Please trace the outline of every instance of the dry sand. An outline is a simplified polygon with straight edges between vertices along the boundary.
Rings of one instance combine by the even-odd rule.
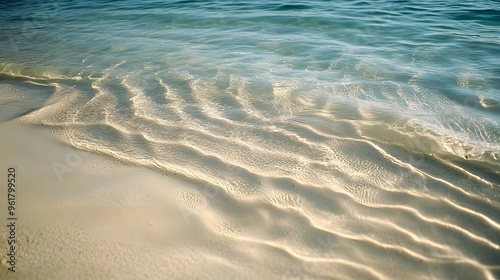
[[[16,188],[17,246],[16,273],[7,272],[9,265],[6,257],[8,232],[5,228],[0,231],[2,265],[0,271],[0,279],[173,279],[240,278],[242,270],[253,278],[265,275],[272,276],[270,272],[258,267],[255,263],[246,269],[227,262],[228,258],[238,261],[237,251],[252,245],[242,241],[237,244],[208,234],[204,224],[210,220],[200,221],[198,213],[202,212],[208,201],[201,201],[218,194],[194,192],[204,187],[175,178],[176,174],[164,174],[140,167],[129,166],[100,155],[82,152],[57,142],[40,129],[2,123],[0,129],[4,133],[0,134],[0,167],[5,180],[8,166],[16,165],[17,183]],[[5,223],[7,216],[7,190],[2,187],[0,205],[0,217]],[[220,251],[220,255],[213,255],[214,250]]]

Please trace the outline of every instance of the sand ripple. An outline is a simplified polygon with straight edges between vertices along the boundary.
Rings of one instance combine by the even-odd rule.
[[[299,85],[246,78],[220,70],[210,79],[200,79],[186,72],[153,72],[117,75],[112,66],[99,77],[83,77],[79,79],[55,77],[32,78],[3,71],[10,84],[2,84],[6,93],[1,103],[20,102],[15,92],[37,93],[41,103],[31,106],[20,104],[2,117],[26,124],[48,126],[59,139],[80,149],[110,156],[125,162],[143,166],[192,183],[176,194],[176,201],[190,213],[190,220],[206,239],[225,247],[223,257],[214,245],[204,249],[205,258],[228,267],[242,265],[244,270],[253,268],[245,264],[272,258],[287,280],[308,273],[318,278],[402,279],[410,272],[417,278],[445,279],[458,275],[490,280],[498,275],[500,252],[500,202],[497,145],[489,150],[466,145],[458,139],[450,139],[414,122],[402,113],[388,113],[375,106],[368,106],[341,98],[328,100],[323,97],[302,95]],[[465,160],[463,155],[470,155],[471,160]]]

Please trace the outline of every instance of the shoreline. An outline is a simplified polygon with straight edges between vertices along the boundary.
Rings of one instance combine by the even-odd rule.
[[[456,172],[450,169],[434,180],[433,175],[403,174],[402,182],[411,182],[420,192],[408,190],[404,185],[399,189],[351,189],[356,196],[337,192],[329,188],[316,188],[285,177],[258,176],[259,183],[250,195],[241,198],[231,189],[226,190],[180,176],[129,164],[105,155],[84,152],[60,142],[44,128],[27,126],[14,122],[0,123],[0,169],[5,170],[14,165],[17,173],[16,190],[16,273],[9,272],[7,240],[10,236],[7,227],[0,231],[0,278],[19,279],[67,279],[70,274],[73,279],[234,279],[296,279],[302,277],[329,279],[337,277],[372,279],[394,278],[411,273],[419,273],[435,266],[434,274],[446,278],[456,275],[456,269],[491,280],[495,272],[491,265],[498,251],[496,218],[487,215],[498,208],[497,200],[489,201],[471,192],[477,189],[471,182],[467,184],[439,181],[443,178],[450,180]],[[0,219],[7,220],[7,189],[0,189]],[[456,202],[428,195],[439,193],[454,198]],[[487,251],[479,254],[476,248]],[[464,248],[464,241],[472,245]]]
[[[80,151],[59,142],[40,129],[11,123],[1,123],[0,129],[3,133],[0,137],[2,158],[0,162],[0,168],[5,171],[8,166],[15,166],[18,178],[16,188],[17,218],[17,265],[14,273],[8,271],[7,242],[2,242],[0,277],[12,279],[66,279],[69,274],[75,279],[120,279],[131,275],[159,278],[156,269],[169,260],[161,252],[169,246],[155,246],[169,239],[173,242],[180,237],[180,233],[195,225],[185,224],[182,209],[175,197],[176,190],[187,184],[142,167],[128,165],[104,156]],[[7,214],[6,190],[2,190],[0,205],[0,216],[5,221]],[[7,230],[0,230],[0,240],[7,240]],[[149,264],[138,269],[137,263],[143,263],[146,258]],[[155,254],[140,251],[145,249],[156,250]]]

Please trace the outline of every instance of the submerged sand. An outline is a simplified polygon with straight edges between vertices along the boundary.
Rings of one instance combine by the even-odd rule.
[[[261,178],[258,188],[244,199],[238,199],[223,190],[180,174],[130,165],[103,155],[80,151],[57,141],[48,130],[8,122],[0,124],[0,166],[4,179],[8,166],[15,166],[18,177],[16,188],[18,246],[15,273],[8,271],[7,229],[0,230],[1,250],[0,279],[386,279],[413,275],[417,278],[439,278],[460,275],[467,279],[493,279],[498,270],[494,263],[499,254],[498,241],[499,226],[495,219],[448,202],[416,193],[390,192],[399,199],[399,205],[377,204],[369,201],[355,202],[344,194],[302,185],[288,178]],[[7,221],[6,191],[3,187],[0,193],[0,219]],[[494,204],[483,209],[496,209]],[[471,228],[465,228],[464,223],[471,224]]]

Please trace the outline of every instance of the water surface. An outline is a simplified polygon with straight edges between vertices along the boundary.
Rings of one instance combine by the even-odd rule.
[[[283,253],[271,258],[290,258],[289,267],[274,267],[270,260],[268,270],[287,279],[306,274],[318,278],[417,278],[443,278],[492,279],[500,275],[500,191],[500,6],[498,1],[278,1],[10,1],[0,4],[0,118],[48,128],[62,141],[79,148],[205,184],[223,195],[210,198],[205,210],[225,226],[206,221],[206,234],[254,243]],[[251,223],[241,218],[246,215],[256,218]]]

